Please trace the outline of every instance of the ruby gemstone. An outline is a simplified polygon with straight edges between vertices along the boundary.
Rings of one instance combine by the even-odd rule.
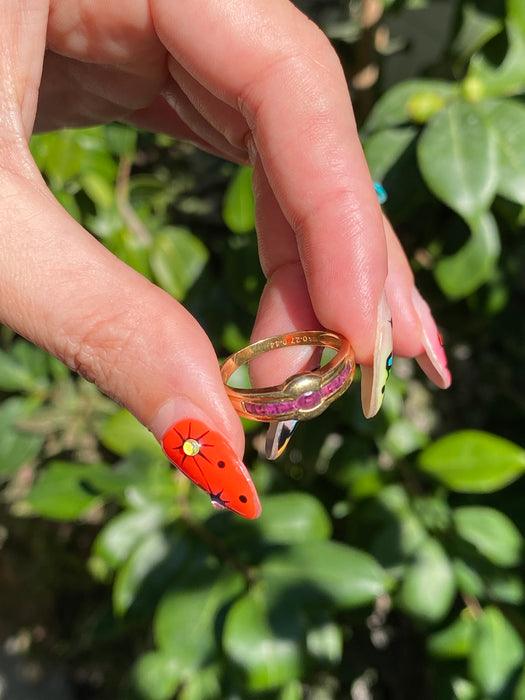
[[[322,396],[320,391],[310,391],[306,392],[297,398],[295,403],[298,409],[303,410],[308,410],[313,408],[320,404],[322,400]]]

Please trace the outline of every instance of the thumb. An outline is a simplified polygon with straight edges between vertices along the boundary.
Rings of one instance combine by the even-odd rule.
[[[36,172],[29,179],[11,172],[4,174],[0,205],[0,277],[1,281],[0,320],[53,354],[124,406],[150,429],[163,446],[168,457],[190,478],[209,493],[215,506],[228,508],[248,518],[257,517],[261,511],[258,496],[241,458],[244,438],[241,424],[228,398],[221,379],[217,359],[207,336],[189,313],[171,297],[114,256],[68,215],[53,198]]]

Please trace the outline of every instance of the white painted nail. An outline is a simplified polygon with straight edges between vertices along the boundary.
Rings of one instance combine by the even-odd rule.
[[[268,460],[275,460],[284,453],[293,433],[298,421],[294,420],[286,420],[288,421],[271,422],[268,428],[265,445],[265,453]]]
[[[377,315],[376,336],[372,366],[361,365],[361,399],[364,416],[370,418],[376,415],[382,404],[387,380],[391,370],[393,354],[392,323],[392,315],[387,300],[384,291],[378,307]]]

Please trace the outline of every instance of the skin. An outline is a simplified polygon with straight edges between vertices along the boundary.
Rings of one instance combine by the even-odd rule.
[[[222,386],[214,349],[196,321],[172,298],[113,256],[59,206],[47,189],[31,157],[27,144],[32,132],[118,120],[190,140],[218,155],[253,166],[261,265],[268,280],[261,302],[253,338],[320,325],[344,334],[353,344],[358,362],[368,367],[373,364],[377,310],[384,288],[392,311],[395,354],[413,357],[425,355],[421,324],[412,300],[413,277],[398,240],[381,213],[357,135],[350,99],[340,63],[321,31],[285,0],[128,0],[4,0],[0,21],[0,182],[0,320],[62,360],[132,412],[160,438],[173,423],[191,415],[226,436],[240,457],[243,450],[243,430]],[[263,363],[257,371],[260,382],[275,384],[274,369]]]

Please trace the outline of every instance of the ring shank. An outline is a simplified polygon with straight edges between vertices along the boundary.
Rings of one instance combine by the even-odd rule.
[[[228,357],[221,367],[221,374],[229,397],[238,414],[248,419],[262,421],[303,420],[315,417],[324,411],[326,407],[346,390],[352,381],[355,370],[354,354],[349,342],[338,334],[328,331],[300,331],[274,336],[251,344]],[[319,369],[307,371],[291,376],[282,384],[261,389],[240,389],[229,386],[228,382],[236,370],[256,357],[272,350],[300,345],[315,346],[337,350],[336,356]]]

